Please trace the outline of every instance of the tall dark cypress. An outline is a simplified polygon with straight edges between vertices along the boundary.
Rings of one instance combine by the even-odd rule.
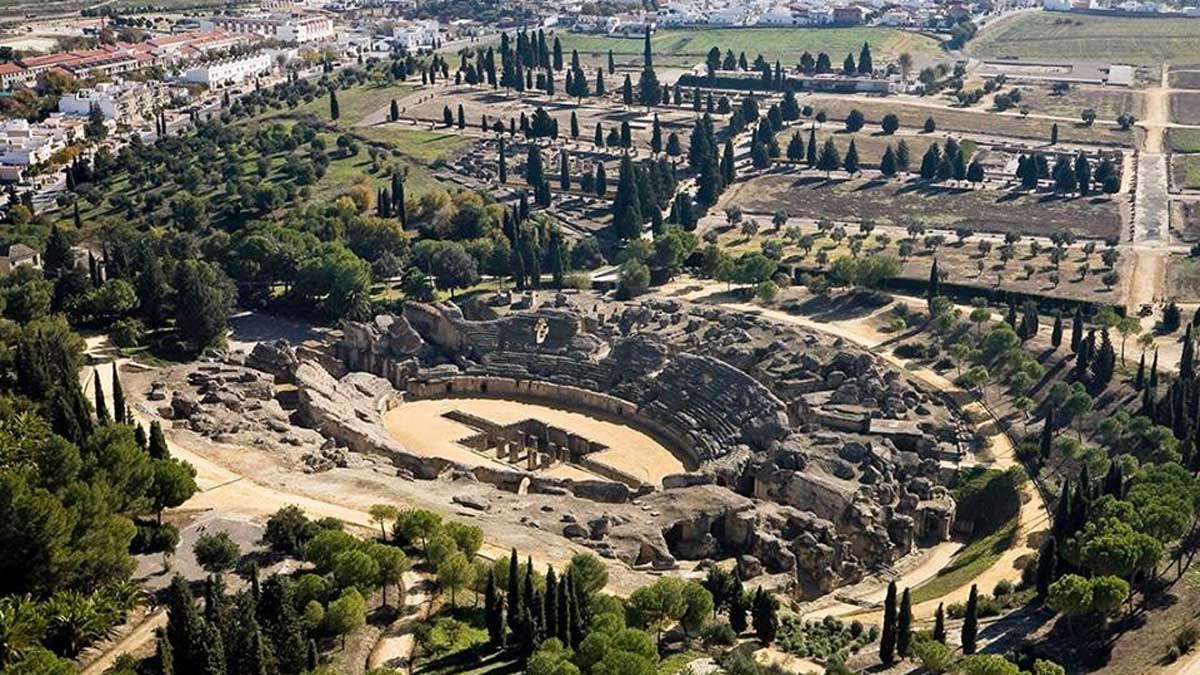
[[[557,597],[557,613],[556,622],[557,632],[555,636],[565,645],[572,645],[570,617],[573,611],[574,599],[569,587],[570,581],[566,573],[559,581],[556,591]]]
[[[1036,584],[1037,598],[1044,600],[1047,595],[1049,586],[1055,581],[1058,558],[1056,539],[1052,536],[1047,539],[1040,552],[1036,574]]]
[[[155,659],[158,675],[174,675],[175,671],[173,650],[164,630],[161,628],[156,630],[156,650]]]
[[[1082,309],[1077,307],[1073,318],[1071,340],[1070,345],[1072,353],[1078,352],[1083,335],[1083,320]]]
[[[945,617],[943,603],[939,603],[935,615],[935,622],[932,634],[934,640],[942,644],[946,644]]]
[[[515,642],[520,639],[522,628],[521,623],[524,617],[522,600],[520,588],[520,572],[516,549],[512,548],[510,557],[507,584],[507,595],[505,605],[511,637],[510,642]]]
[[[578,649],[585,636],[587,620],[587,612],[585,596],[574,578],[569,573],[564,579],[566,586],[566,594],[570,599],[568,605],[568,631],[569,643],[573,649]]]
[[[747,626],[747,609],[744,589],[740,580],[735,575],[735,582],[731,594],[731,599],[728,613],[730,625],[736,633],[740,634],[746,630]]]
[[[149,455],[154,459],[164,459],[169,458],[170,454],[160,422],[156,420],[151,422],[148,449]]]
[[[101,380],[97,370],[93,370],[96,419],[99,426],[104,426],[111,423],[111,419]]]
[[[891,581],[888,586],[885,600],[882,630],[880,641],[880,658],[883,665],[889,668],[895,661],[897,637],[896,633],[897,627],[897,588],[895,582]]]
[[[961,636],[962,647],[963,653],[969,655],[975,653],[977,647],[976,643],[978,627],[978,592],[976,584],[972,584],[967,604]]]
[[[1051,453],[1054,427],[1054,408],[1050,407],[1047,411],[1041,432],[1039,442],[1039,447],[1040,455],[1043,460],[1049,459]]]
[[[1194,377],[1195,373],[1194,361],[1195,357],[1195,346],[1193,338],[1193,327],[1190,322],[1186,327],[1183,343],[1179,371],[1181,380],[1190,380]]]
[[[541,604],[538,599],[531,556],[528,557],[522,587],[522,607],[531,622],[521,626],[526,633],[535,634],[542,628],[538,621],[542,612]]]
[[[932,262],[928,281],[927,296],[927,304],[931,317],[934,310],[934,300],[939,294],[940,279],[937,260],[935,257]]]
[[[494,571],[489,571],[485,594],[485,619],[490,641],[493,647],[499,648],[504,645],[505,637],[503,604],[496,587]]]
[[[903,658],[908,656],[911,643],[913,617],[910,591],[907,587],[903,592],[900,607],[896,632],[896,650],[899,656]]]
[[[1144,350],[1140,357],[1134,383],[1135,390],[1141,391],[1145,384],[1145,369],[1146,367]]]
[[[119,424],[124,424],[132,421],[129,417],[122,386],[119,375],[117,364],[114,362],[112,366],[112,383],[113,413],[115,422]]]
[[[558,635],[558,587],[556,575],[553,567],[548,567],[546,578],[546,589],[543,597],[544,601],[544,634],[547,639]]]
[[[1065,478],[1061,487],[1059,499],[1056,505],[1052,520],[1052,532],[1055,537],[1061,539],[1068,530],[1070,518],[1071,491],[1071,483],[1069,478]]]
[[[1158,351],[1156,347],[1153,355],[1149,378],[1148,381],[1148,389],[1152,398],[1157,394],[1158,378]]]
[[[1063,318],[1061,308],[1056,313],[1051,335],[1051,344],[1056,349],[1061,345],[1063,333]]]

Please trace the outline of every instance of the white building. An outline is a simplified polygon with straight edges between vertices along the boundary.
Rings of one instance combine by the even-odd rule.
[[[202,30],[220,30],[232,33],[256,35],[289,43],[303,43],[328,40],[334,37],[334,20],[330,17],[314,14],[293,15],[289,14],[267,14],[248,16],[230,16],[226,15],[214,16],[201,19],[200,24]]]
[[[240,83],[247,79],[270,71],[274,64],[274,57],[269,53],[264,51],[244,56],[222,59],[198,65],[186,71],[182,79],[187,82],[204,84],[211,88],[217,88]]]
[[[71,94],[63,95],[59,101],[59,112],[69,115],[88,116],[93,106],[98,107],[106,120],[112,120],[118,124],[133,125],[151,118],[167,101],[167,90],[156,83],[147,83],[118,81],[109,83],[101,83],[92,88],[81,89]]]
[[[49,161],[55,153],[84,138],[85,120],[77,117],[69,117],[54,113],[43,122],[31,123],[24,119],[11,119],[0,122],[0,165],[27,167],[37,166]]]

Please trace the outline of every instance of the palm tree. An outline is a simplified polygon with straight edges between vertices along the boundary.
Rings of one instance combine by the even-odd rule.
[[[97,595],[88,596],[76,591],[61,591],[50,598],[43,608],[47,621],[47,642],[54,644],[62,653],[72,655],[79,653],[84,647],[103,636],[112,625],[113,618],[117,613],[111,602]]]
[[[26,651],[39,645],[46,629],[45,618],[37,602],[28,596],[0,596],[0,666],[18,661]]]

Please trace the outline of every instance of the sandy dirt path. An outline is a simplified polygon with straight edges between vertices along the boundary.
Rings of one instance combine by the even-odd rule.
[[[129,633],[107,648],[103,654],[80,670],[81,675],[100,675],[110,668],[121,655],[136,652],[140,650],[155,639],[155,633],[157,629],[166,625],[167,621],[167,614],[165,610],[158,610],[149,615]]]

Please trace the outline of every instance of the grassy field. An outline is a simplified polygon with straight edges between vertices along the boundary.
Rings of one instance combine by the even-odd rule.
[[[404,83],[399,83],[392,85],[377,85],[359,86],[338,90],[337,97],[340,114],[338,122],[339,126],[347,127],[359,125],[370,114],[386,108],[392,99],[398,99],[410,93],[415,89],[415,85]],[[310,102],[301,104],[295,108],[269,111],[261,117],[266,120],[309,115],[314,115],[323,121],[331,121],[328,97],[319,97]]]
[[[949,565],[939,571],[937,576],[912,590],[912,602],[915,604],[941,597],[965,585],[996,562],[1005,550],[1011,546],[1015,538],[1018,522],[1015,516],[1010,522],[994,532],[971,543],[958,554]],[[980,589],[988,593],[992,589]]]
[[[1171,157],[1172,186],[1176,189],[1196,190],[1200,188],[1200,156],[1194,155],[1176,155]]]
[[[1200,152],[1200,129],[1171,128],[1167,130],[1167,142],[1170,148],[1174,152],[1189,153],[1196,153]]]
[[[1188,92],[1171,94],[1171,120],[1181,124],[1200,125],[1200,92]]]
[[[976,58],[1008,58],[1062,60],[1092,60],[1108,62],[1132,62],[1141,64],[1186,63],[1200,63],[1200,53],[1195,49],[1200,37],[1200,21],[1158,18],[1134,18],[1073,15],[1043,11],[1023,13],[985,28],[967,47],[968,53]]]
[[[803,52],[827,52],[835,62],[840,64],[846,53],[854,52],[856,61],[863,42],[869,43],[878,66],[906,51],[914,56],[932,56],[940,52],[937,40],[911,32],[879,27],[856,27],[852,28],[758,28],[679,30],[660,30],[652,36],[651,42],[656,58],[669,65],[693,65],[701,61],[714,45],[723,51],[732,50],[736,55],[744,51],[751,60],[759,53],[772,60],[779,59],[786,65],[795,65]],[[641,61],[643,49],[643,40],[591,35],[560,33],[564,50],[578,49],[581,56],[604,57],[611,48],[615,60],[624,63]]]
[[[1033,113],[1068,117],[1079,119],[1082,110],[1089,108],[1094,109],[1099,120],[1114,120],[1123,113],[1137,114],[1138,109],[1134,92],[1125,89],[1084,86],[1076,86],[1063,95],[1054,95],[1047,86],[1019,86],[1022,93],[1021,107],[1026,107]]]

